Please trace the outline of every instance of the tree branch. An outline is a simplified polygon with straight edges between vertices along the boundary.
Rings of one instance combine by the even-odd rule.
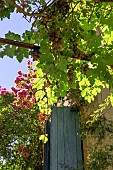
[[[18,12],[23,13],[25,16],[28,15],[23,9],[12,0],[8,0],[6,1],[12,5],[17,8]]]
[[[29,13],[25,12],[23,8],[22,8],[18,5],[12,0],[7,0],[7,2],[14,6],[14,7],[18,9],[16,10],[20,13],[23,13],[25,15],[23,16],[36,17],[41,17],[45,14],[43,13],[49,9],[47,8],[50,8],[53,4],[54,6],[54,2],[55,3],[59,0],[55,0],[42,10],[41,13]]]
[[[22,42],[20,42],[16,41],[3,38],[0,38],[0,43],[12,45],[16,46],[30,49],[34,49],[38,51],[39,51],[40,47],[36,45],[26,43]]]
[[[45,12],[59,0],[55,0],[53,1],[47,6],[41,11],[44,12]]]

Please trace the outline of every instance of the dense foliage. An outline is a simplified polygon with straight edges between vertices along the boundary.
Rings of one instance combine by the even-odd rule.
[[[18,113],[16,116],[19,121],[16,125],[22,128],[21,133],[26,131],[25,127],[35,131],[36,129],[32,128],[32,123],[28,123],[30,116],[36,116],[37,112],[49,115],[52,105],[56,104],[61,99],[63,104],[66,95],[70,100],[71,104],[80,105],[83,100],[84,99],[90,103],[94,100],[96,95],[101,92],[101,89],[105,87],[112,88],[113,84],[113,42],[113,2],[97,0],[58,0],[54,1],[48,0],[49,1],[40,0],[31,1],[15,0],[17,1],[9,0],[2,0],[0,7],[0,17],[2,21],[5,17],[10,18],[11,12],[22,13],[25,19],[32,25],[31,30],[26,30],[21,36],[9,31],[5,36],[7,39],[25,42],[27,43],[39,45],[41,49],[35,48],[29,53],[28,49],[17,47],[10,45],[1,45],[0,57],[6,55],[10,57],[16,56],[20,63],[24,57],[28,57],[28,55],[32,55],[35,65],[35,78],[33,81],[32,91],[30,86],[24,87],[25,84],[21,84],[21,91],[12,89],[16,99],[16,104],[19,108],[18,112],[23,115],[18,118]],[[4,103],[2,110],[5,112],[4,117],[6,123],[6,118],[11,116],[11,105],[5,106],[4,99],[4,94],[1,98],[1,103]],[[106,98],[105,105],[101,109],[92,116],[101,118],[98,115],[105,106],[107,104],[113,104],[112,92],[107,100]],[[27,159],[29,158],[28,149],[27,143],[24,151],[23,146],[19,140],[16,144],[20,143],[20,150],[27,154]],[[24,81],[25,77],[21,77],[21,72],[19,72],[19,79],[16,79],[16,85],[20,82]],[[25,115],[25,122],[26,126],[23,127],[22,123],[18,124]],[[14,140],[14,137],[19,135],[19,132],[15,132],[15,135],[6,140]],[[24,140],[29,142],[30,135],[31,134],[26,134],[26,138]],[[21,113],[23,108],[27,111],[23,114]],[[14,149],[8,148],[11,154],[14,150]],[[11,98],[10,100],[14,100],[11,95],[7,94]],[[14,157],[14,154],[9,156],[9,158]],[[28,90],[22,91],[23,87]],[[25,102],[21,97],[23,94]],[[29,74],[29,79],[32,80],[32,78]],[[92,121],[90,128],[95,121]],[[13,123],[17,123],[14,121],[11,126],[14,127]],[[96,169],[100,168],[100,164]],[[103,170],[108,166],[106,165]],[[7,108],[10,110],[5,110]],[[5,124],[9,127],[9,125]],[[16,145],[15,149],[17,149]]]
[[[45,143],[47,140],[44,132],[45,122],[46,118],[47,118],[46,114],[40,112],[38,106],[36,102],[35,94],[37,91],[36,89],[32,89],[32,82],[36,77],[35,72],[36,71],[32,69],[31,63],[32,62],[28,61],[28,74],[24,74],[20,71],[18,72],[18,76],[16,77],[15,84],[16,86],[11,88],[11,92],[6,90],[8,89],[0,87],[0,123],[1,124],[0,129],[0,135],[1,133],[0,142],[0,155],[1,159],[0,166],[1,164],[1,169],[19,169],[17,170],[24,169],[42,169],[43,165],[43,146],[41,140]]]

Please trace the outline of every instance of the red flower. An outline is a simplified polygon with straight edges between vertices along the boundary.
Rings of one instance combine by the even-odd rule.
[[[23,145],[19,145],[18,147],[18,151],[21,152],[25,151],[24,150],[24,146]]]
[[[40,113],[38,114],[39,118],[39,119],[44,120],[46,120],[46,116],[45,113]]]

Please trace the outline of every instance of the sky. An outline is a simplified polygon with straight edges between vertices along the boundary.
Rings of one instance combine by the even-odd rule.
[[[15,57],[13,59],[6,56],[3,57],[5,58],[0,58],[0,86],[5,87],[6,87],[9,91],[11,87],[14,86],[14,81],[17,75],[17,72],[20,70],[24,73],[28,72],[27,71],[26,62],[27,64],[27,59],[24,59],[20,64]],[[4,38],[6,33],[9,31],[11,31],[18,34],[22,34],[27,28],[29,31],[30,27],[30,23],[23,18],[22,19],[22,15],[18,13],[19,14],[15,13],[16,14],[12,14],[10,19],[5,19],[2,21],[0,21],[0,37],[3,38]]]

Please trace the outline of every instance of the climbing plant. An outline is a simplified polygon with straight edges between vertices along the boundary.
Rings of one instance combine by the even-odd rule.
[[[21,35],[19,35],[9,31],[5,36],[6,39],[36,45],[30,50],[25,47],[15,46],[9,43],[4,45],[4,41],[0,39],[1,44],[0,57],[6,55],[12,58],[15,56],[20,63],[24,57],[31,55],[34,62],[35,72],[36,77],[32,82],[32,86],[31,95],[34,89],[35,91],[34,96],[36,105],[40,113],[48,115],[50,114],[52,105],[57,105],[60,99],[62,104],[67,100],[72,104],[79,106],[86,101],[90,103],[94,100],[98,93],[100,93],[102,88],[106,87],[111,89],[113,85],[113,45],[113,2],[109,0],[47,0],[49,1],[41,0],[29,1],[17,0],[16,1],[10,0],[2,0],[0,3],[0,19],[9,18],[13,12],[17,15],[21,13],[26,20],[30,23],[31,29],[26,31]],[[109,104],[113,105],[112,91],[108,100],[106,98],[105,104],[101,105],[100,110],[91,116],[94,118],[90,123],[86,120],[85,125],[88,127],[84,129],[90,131],[97,120],[100,121],[100,111],[105,108],[105,106]],[[16,106],[21,105],[20,107],[26,107],[23,103],[24,101],[20,100],[22,103],[18,103],[18,94]],[[26,96],[29,90],[19,92]],[[34,107],[34,103],[31,103],[30,108]],[[19,150],[24,150],[22,145]],[[16,83],[22,80],[17,79]],[[29,95],[29,100],[33,100],[30,97]],[[42,135],[40,139],[44,138]],[[99,123],[95,124],[99,126]],[[104,170],[106,167],[103,167]]]

